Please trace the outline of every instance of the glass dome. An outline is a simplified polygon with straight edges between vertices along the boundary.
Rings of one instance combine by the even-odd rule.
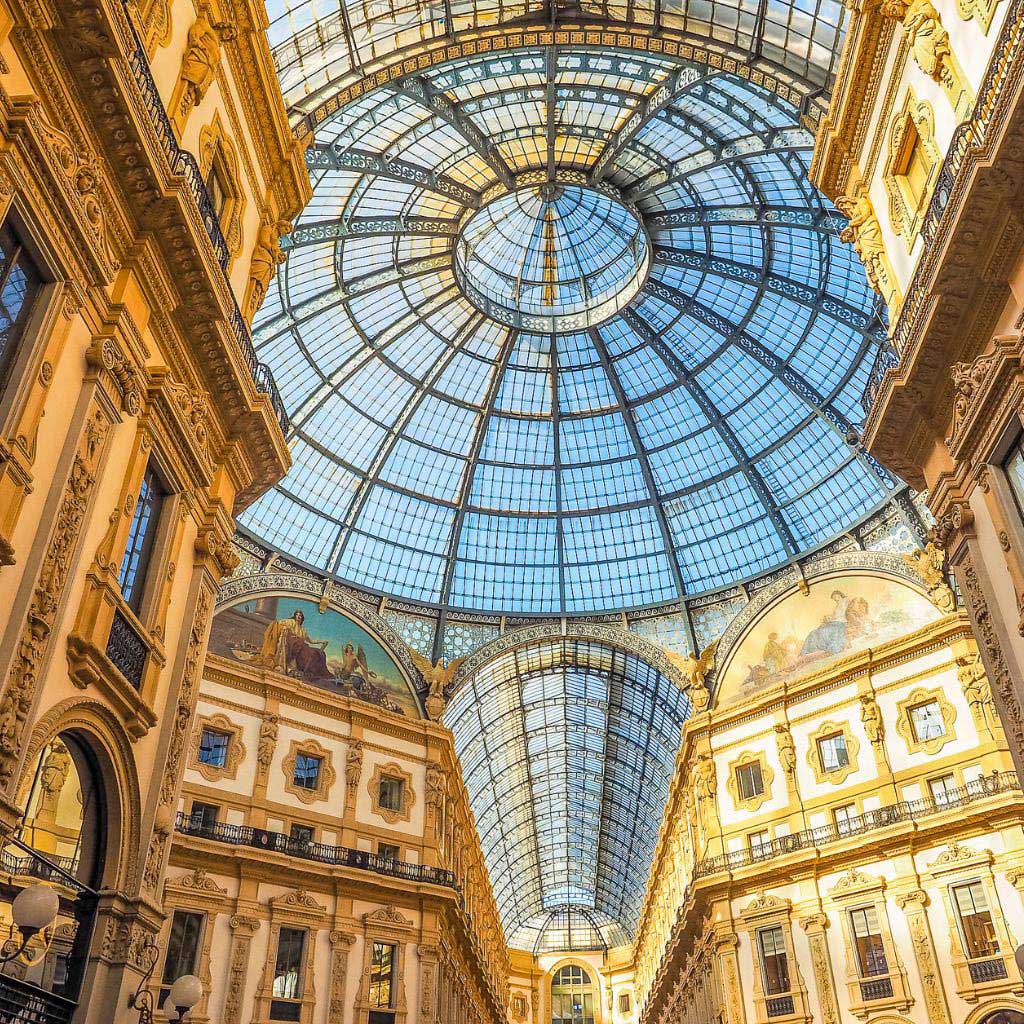
[[[255,324],[258,355],[272,367],[292,419],[292,472],[241,519],[252,533],[310,567],[379,594],[438,607],[507,614],[587,614],[673,603],[761,575],[841,535],[889,499],[895,484],[857,444],[863,387],[884,330],[856,255],[837,236],[842,223],[807,180],[812,141],[793,108],[765,88],[728,73],[633,52],[566,47],[484,53],[423,69],[353,99],[320,125],[309,158],[315,197],[285,242],[287,256]]]

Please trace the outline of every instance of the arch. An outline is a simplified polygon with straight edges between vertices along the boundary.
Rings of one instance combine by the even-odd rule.
[[[245,601],[258,597],[288,597],[314,601],[352,619],[375,639],[391,656],[402,673],[404,681],[413,695],[420,716],[425,717],[422,694],[417,684],[419,674],[410,655],[408,647],[398,632],[378,614],[335,583],[306,575],[272,571],[229,579],[220,588],[215,609],[215,615]]]
[[[1024,1001],[1004,997],[988,1001],[975,1008],[965,1019],[964,1024],[1024,1024]]]
[[[806,108],[809,119],[816,125],[827,106],[827,100],[821,100],[821,89],[785,72],[781,67],[750,60],[750,52],[721,43],[717,47],[707,45],[707,41],[682,37],[671,29],[660,26],[656,29],[624,23],[572,27],[571,36],[567,25],[556,30],[543,21],[533,26],[520,22],[515,25],[468,29],[458,33],[423,42],[392,55],[390,60],[372,61],[361,66],[362,77],[338,89],[336,78],[317,89],[317,97],[330,93],[326,99],[314,99],[312,107],[304,108],[300,102],[291,108],[293,115],[300,114],[312,131],[352,100],[403,78],[421,74],[438,65],[463,57],[526,47],[533,48],[561,45],[578,49],[592,47],[607,49],[611,35],[615,49],[702,64],[712,71],[724,71],[757,82],[797,108]]]
[[[137,771],[129,739],[120,721],[106,706],[97,701],[71,698],[56,705],[37,721],[29,741],[16,793],[18,807],[26,805],[34,777],[36,762],[45,746],[58,736],[64,734],[71,736],[85,753],[104,801],[100,840],[102,864],[97,878],[84,880],[95,888],[133,891],[141,875],[140,843],[141,803]]]
[[[558,638],[589,640],[609,645],[636,655],[684,690],[690,685],[681,670],[668,656],[663,648],[631,632],[602,624],[582,622],[545,621],[540,623],[511,630],[478,648],[463,662],[453,679],[449,696],[453,698],[464,683],[491,661],[519,647],[543,640]]]
[[[552,966],[545,981],[545,990],[550,1004],[548,1018],[552,1024],[568,1024],[580,1021],[584,1024],[602,1024],[602,980],[599,971],[592,965],[578,958],[565,958]],[[580,1001],[579,1008],[583,1012],[578,1016],[572,1007],[578,997]]]
[[[736,671],[733,664],[745,642],[753,639],[755,629],[763,624],[767,616],[783,603],[798,594],[808,595],[814,585],[842,577],[872,577],[890,581],[910,591],[927,603],[927,608],[934,611],[934,619],[941,618],[942,612],[931,600],[928,589],[920,577],[900,555],[877,551],[845,551],[828,556],[805,566],[803,577],[797,578],[791,574],[780,575],[774,582],[760,589],[727,627],[719,643],[715,665],[708,677],[708,685],[714,691],[716,701],[727,698],[735,681]]]

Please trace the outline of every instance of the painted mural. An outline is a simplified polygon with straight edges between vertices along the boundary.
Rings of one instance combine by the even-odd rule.
[[[248,600],[218,613],[213,622],[209,649],[215,654],[256,667],[274,671],[316,686],[364,701],[411,718],[419,718],[416,700],[391,655],[374,637],[355,621],[333,609],[320,612],[317,603],[300,598],[284,597],[261,597]]]
[[[811,584],[806,594],[794,592],[769,609],[738,644],[724,663],[718,687],[720,705],[746,699],[783,680],[821,668],[830,662],[909,633],[939,618],[941,614],[929,600],[908,586],[891,579],[861,574],[832,577]]]

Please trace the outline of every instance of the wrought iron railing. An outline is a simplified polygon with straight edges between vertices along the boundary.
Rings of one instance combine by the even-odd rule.
[[[7,974],[0,974],[0,1021],[4,1024],[69,1024],[78,1005],[75,1001],[61,996]]]
[[[148,644],[128,619],[120,610],[116,610],[112,622],[105,653],[115,667],[137,691],[141,688],[149,652]]]
[[[885,373],[889,369],[898,365],[899,357],[895,348],[890,342],[878,345],[861,401],[865,414],[869,413],[881,385]]]
[[[68,874],[72,874],[77,866],[77,859],[72,857],[63,857],[51,856],[46,861],[37,856],[27,855],[19,856],[5,847],[0,850],[0,872],[21,878],[30,878],[46,881],[64,883]]]
[[[1003,772],[981,777],[959,788],[947,791],[941,799],[930,798],[887,805],[844,821],[841,825],[833,823],[805,830],[760,843],[756,846],[702,859],[695,868],[694,877],[699,878],[769,860],[804,849],[817,847],[901,823],[910,822],[971,804],[994,795],[1021,790],[1021,784],[1016,772]]]
[[[1005,962],[1000,956],[990,959],[973,961],[968,964],[969,972],[972,982],[977,984],[1006,979],[1008,975]]]
[[[163,151],[173,172],[183,177],[197,206],[216,259],[226,279],[230,251],[222,232],[220,221],[195,157],[180,147],[152,74],[148,56],[127,8],[128,0],[124,0],[134,43],[134,51],[130,54],[128,62]],[[255,350],[249,328],[237,305],[233,289],[228,281],[227,293],[231,303],[228,320],[237,345],[258,389],[268,394],[275,414],[283,432],[287,433],[289,420],[272,372],[266,364],[261,363]]]
[[[287,855],[332,866],[352,867],[414,882],[424,882],[456,888],[455,875],[449,870],[407,862],[352,848],[297,840],[287,835],[250,826],[217,823],[205,824],[180,811],[176,820],[176,831],[181,834],[236,846],[246,846]]]

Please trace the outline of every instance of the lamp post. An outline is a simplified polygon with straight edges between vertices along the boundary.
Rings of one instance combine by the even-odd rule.
[[[1022,978],[1024,978],[1024,943],[1015,950],[1014,957],[1018,970],[1021,974]]]
[[[147,936],[141,954],[148,962],[148,968],[139,983],[137,990],[129,999],[129,1008],[139,1011],[139,1024],[153,1024],[154,1016],[154,996],[148,986],[159,959],[159,947],[151,936]],[[195,975],[186,975],[177,979],[172,985],[163,1007],[170,1021],[183,1022],[186,1016],[202,996],[202,983]]]
[[[42,885],[35,885],[21,891],[12,903],[13,920],[21,935],[21,943],[12,951],[13,939],[6,943],[0,953],[0,967],[19,958],[25,951],[34,936],[54,923],[59,910],[59,897],[54,890]]]

